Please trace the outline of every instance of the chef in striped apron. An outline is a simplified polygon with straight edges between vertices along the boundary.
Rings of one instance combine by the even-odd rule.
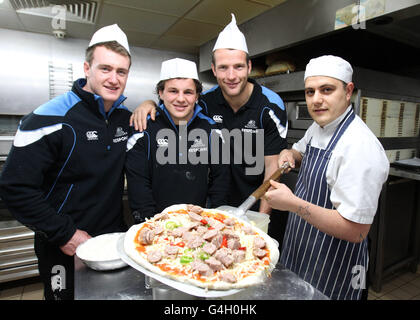
[[[352,80],[352,66],[342,58],[332,56],[324,56],[310,60],[305,70],[305,95],[309,113],[314,121],[301,140],[294,144],[291,149],[281,151],[279,158],[279,166],[287,162],[293,167],[300,167],[298,179],[294,193],[284,184],[271,181],[272,187],[265,195],[268,202],[273,208],[289,212],[288,220],[280,260],[282,265],[291,270],[304,280],[332,299],[360,299],[362,291],[367,286],[365,281],[368,263],[367,235],[375,215],[382,186],[388,177],[389,163],[382,145],[366,125],[354,112],[350,101],[354,87]]]

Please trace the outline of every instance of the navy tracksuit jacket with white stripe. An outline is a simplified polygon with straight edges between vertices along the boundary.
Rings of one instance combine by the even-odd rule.
[[[32,229],[45,235],[50,242],[58,246],[65,244],[72,236],[77,228],[84,230],[93,236],[103,233],[124,230],[122,214],[123,172],[128,135],[130,111],[121,104],[125,99],[122,95],[114,104],[109,112],[105,115],[102,98],[83,90],[86,80],[80,79],[74,82],[72,90],[42,105],[23,118],[16,134],[13,145],[0,178],[0,195],[16,219]]]

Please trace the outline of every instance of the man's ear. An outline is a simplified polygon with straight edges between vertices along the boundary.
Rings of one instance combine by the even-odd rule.
[[[354,84],[353,82],[349,82],[346,86],[346,99],[347,97],[348,101],[350,101],[353,93],[354,88]]]
[[[83,67],[86,79],[89,75],[90,71],[90,66],[88,62],[86,61],[85,60]]]
[[[249,59],[248,66],[248,76],[251,72],[252,68],[252,64],[251,59]]]
[[[216,77],[215,65],[212,63],[211,64],[211,68],[214,76]]]

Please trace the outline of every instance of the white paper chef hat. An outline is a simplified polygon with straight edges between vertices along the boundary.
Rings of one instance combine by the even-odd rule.
[[[306,67],[305,75],[304,76],[304,80],[311,76],[326,76],[335,78],[344,81],[346,84],[352,81],[353,70],[349,62],[339,57],[330,55],[325,55],[320,57],[316,58],[310,60]]]
[[[213,50],[214,51],[218,49],[232,49],[241,50],[248,53],[248,50],[245,37],[243,33],[239,29],[237,26],[235,17],[232,12],[232,21],[220,32],[214,47]]]
[[[167,60],[161,63],[160,81],[164,80],[176,78],[190,78],[194,79],[199,80],[198,76],[197,69],[195,62],[184,59],[178,58]]]
[[[130,53],[127,37],[125,33],[121,30],[117,24],[113,24],[113,25],[106,26],[96,31],[93,35],[89,44],[89,47],[96,44],[104,42],[116,41],[117,42],[122,46]]]

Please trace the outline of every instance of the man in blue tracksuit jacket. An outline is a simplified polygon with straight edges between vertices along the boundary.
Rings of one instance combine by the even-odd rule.
[[[202,108],[196,103],[193,116],[184,127],[175,124],[164,104],[160,104],[156,117],[156,121],[149,121],[147,130],[141,132],[135,131],[128,141],[126,168],[129,202],[135,221],[139,223],[168,207],[174,204],[183,203],[199,205],[203,207],[214,208],[226,204],[230,183],[230,165],[222,163],[222,151],[223,137],[218,125],[211,119],[202,113]],[[191,136],[191,132],[198,129],[203,133],[202,137]],[[212,159],[212,147],[218,148],[218,157]],[[158,135],[164,130],[171,134],[169,138]],[[170,149],[176,150],[174,159],[170,159]],[[201,157],[200,163],[192,163],[193,156],[197,160]],[[181,139],[187,140],[183,151]],[[159,163],[166,159],[170,163]],[[180,160],[183,155],[186,161]],[[162,160],[158,159],[161,154]]]
[[[72,90],[47,102],[22,119],[0,179],[0,195],[11,212],[17,220],[35,231],[35,251],[37,255],[40,275],[44,283],[44,294],[46,299],[73,299],[74,263],[73,256],[78,245],[93,236],[109,232],[122,231],[126,229],[123,218],[122,197],[124,182],[123,173],[126,145],[128,137],[130,111],[122,105],[125,98],[122,94],[125,88],[131,61],[126,35],[116,24],[102,28],[95,33],[86,52],[84,67],[86,79],[75,80]],[[53,283],[58,269],[61,277],[58,287]]]

